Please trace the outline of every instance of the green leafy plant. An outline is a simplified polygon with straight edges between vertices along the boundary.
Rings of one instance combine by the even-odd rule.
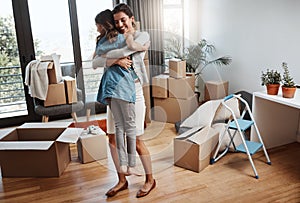
[[[283,62],[282,65],[282,67],[284,71],[282,79],[282,81],[281,81],[283,86],[286,87],[295,87],[295,83],[289,72],[288,67],[286,62]]]
[[[213,52],[217,49],[215,49],[214,45],[210,44],[204,39],[200,40],[196,45],[192,45],[188,48],[184,48],[182,44],[179,40],[175,38],[170,38],[172,39],[167,39],[167,45],[165,49],[166,55],[171,58],[172,57],[178,58],[182,60],[186,60],[187,66],[187,72],[195,72],[196,76],[201,74],[208,65],[213,64],[221,66],[222,65],[228,65],[232,62],[232,58],[228,56],[219,57],[211,60],[210,61],[209,56],[213,54]]]
[[[186,61],[186,71],[195,73],[195,91],[198,95],[200,101],[204,99],[204,91],[205,83],[202,77],[203,71],[210,65],[216,65],[220,66],[224,65],[228,65],[232,62],[232,58],[229,56],[225,56],[214,58],[212,56],[215,50],[215,46],[209,43],[205,39],[201,39],[197,44],[191,45],[189,47],[185,47],[179,38],[174,37],[166,38],[165,54],[166,58],[177,58]]]
[[[281,80],[281,74],[276,70],[269,70],[268,68],[266,72],[264,72],[262,71],[261,79],[261,83],[262,87],[263,85],[276,84],[280,84]]]

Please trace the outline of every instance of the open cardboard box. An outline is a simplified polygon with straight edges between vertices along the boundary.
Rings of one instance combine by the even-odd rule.
[[[174,138],[174,164],[181,167],[197,172],[199,172],[208,166],[211,156],[215,149],[219,140],[219,132],[214,129],[210,127],[205,127],[201,129],[201,128],[196,127]]]
[[[49,123],[26,123],[16,128],[13,128],[9,130],[0,130],[0,161],[2,177],[59,177],[64,171],[71,160],[69,144],[77,142],[79,136],[83,130],[82,128],[68,128],[71,122],[53,122]]]
[[[95,135],[96,134],[85,134],[83,133],[80,137],[77,143],[78,157],[82,164],[83,163],[87,163],[107,158],[107,144],[106,133],[101,129],[99,133]]]

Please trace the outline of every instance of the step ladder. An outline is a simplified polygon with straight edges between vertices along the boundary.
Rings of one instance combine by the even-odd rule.
[[[257,180],[259,177],[254,164],[251,156],[261,149],[263,149],[268,164],[271,165],[271,162],[269,158],[268,154],[264,145],[258,129],[249,106],[247,102],[239,95],[232,94],[224,98],[222,104],[226,109],[230,111],[231,116],[226,126],[224,131],[221,135],[220,140],[212,159],[210,161],[211,164],[213,164],[226,154],[229,150],[229,146],[233,145],[235,152],[241,152],[247,154],[248,158],[250,162],[256,178]],[[231,100],[229,99],[236,98],[246,105],[242,113],[240,118],[236,118],[234,111],[227,105],[226,106],[226,101]],[[254,142],[249,140],[246,140],[245,131],[254,125],[254,130],[257,132],[258,142]],[[223,152],[219,153],[220,148],[226,132],[230,136],[230,141]],[[239,134],[242,141],[241,145],[236,146],[233,140],[236,134]],[[243,119],[247,111],[251,119],[252,120],[247,120]],[[229,130],[234,130],[233,135]]]

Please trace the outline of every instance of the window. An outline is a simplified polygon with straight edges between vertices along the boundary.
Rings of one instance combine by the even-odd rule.
[[[35,54],[37,58],[42,55],[48,55],[54,53],[61,55],[60,62],[62,63],[73,62],[74,60],[73,54],[72,37],[71,33],[69,12],[68,1],[54,0],[43,1],[37,0],[28,0],[28,4],[31,22],[33,39],[34,39]]]
[[[183,48],[184,42],[184,7],[183,0],[164,0],[164,10],[163,8],[164,16],[164,27],[165,33],[164,37],[165,43],[164,43],[166,47],[169,46],[173,46],[169,43],[173,43],[170,41],[174,40],[178,41],[182,46]],[[172,57],[173,56],[166,52],[165,54],[165,58],[167,59]]]
[[[97,31],[95,24],[95,18],[98,13],[106,9],[113,9],[113,2],[110,0],[101,0],[101,3],[99,3],[99,0],[89,0],[88,5],[85,0],[77,0],[76,3],[77,7],[78,21],[80,37],[80,42],[82,59],[82,63],[84,78],[84,82],[86,97],[86,102],[92,101],[96,101],[96,97],[101,78],[103,73],[103,69],[99,69],[94,70],[91,63],[92,57],[95,49],[96,43],[96,38],[99,34]]]
[[[95,49],[95,47],[96,37],[100,34],[97,31],[95,24],[95,18],[97,14],[106,9],[111,9],[113,8],[112,1],[110,0],[101,0],[101,3],[99,3],[99,0],[90,0],[87,4],[86,0],[77,0],[76,2],[77,8],[78,22],[80,37],[81,53],[82,57],[82,61],[92,60],[92,55]]]
[[[34,56],[38,59],[42,55],[46,55],[54,53],[61,55],[60,61],[62,65],[69,64],[76,64],[76,72],[83,66],[84,80],[87,84],[95,82],[93,89],[89,85],[85,85],[95,95],[98,89],[103,70],[94,71],[89,64],[95,45],[95,39],[97,35],[94,19],[97,13],[108,8],[112,9],[113,0],[91,0],[87,1],[79,0],[29,0],[25,1],[9,0],[1,0],[0,13],[0,121],[0,126],[6,126],[17,125],[21,122],[30,121],[35,121],[38,119],[34,111],[32,100],[29,94],[25,93],[23,84],[26,65],[32,60]],[[76,30],[72,34],[71,23],[76,27],[77,22],[79,29],[80,45],[81,51],[78,46],[73,49],[73,44],[78,45],[78,40]],[[70,9],[73,15],[77,6],[78,23],[74,18],[74,22],[70,22]],[[74,55],[76,55],[81,52],[82,58],[74,60]],[[81,73],[78,78],[78,84],[83,86]],[[86,78],[85,73],[90,76],[95,78]],[[91,71],[84,71],[87,66]],[[10,119],[18,115],[17,119]],[[78,4],[75,8],[74,3]],[[74,35],[75,39],[71,40]]]
[[[5,118],[19,116],[28,114],[27,108],[25,100],[24,89],[21,71],[19,59],[19,54],[17,42],[16,37],[14,19],[13,20],[12,4],[11,0],[2,0],[0,10],[0,118]]]

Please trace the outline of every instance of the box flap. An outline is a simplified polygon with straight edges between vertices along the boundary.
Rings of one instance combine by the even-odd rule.
[[[217,133],[219,132],[214,129],[210,127],[206,127],[202,129],[200,129],[202,130],[194,134],[187,139],[188,140],[192,142],[200,145],[201,144],[208,140],[209,138],[213,136]]]
[[[8,128],[6,129],[0,129],[0,141],[2,139],[16,129],[14,128]]]
[[[194,134],[199,131],[202,127],[193,127],[193,128],[177,136],[175,139],[186,139]]]
[[[4,142],[0,142],[0,150],[48,150],[54,142],[55,141],[33,141],[35,142],[29,141],[21,141],[23,142],[17,141],[8,141]]]
[[[16,128],[19,128],[17,129],[26,128],[66,128],[70,125],[71,125],[72,122],[50,122],[44,123],[38,122],[40,123],[25,123],[22,125]]]
[[[56,141],[66,143],[71,143],[75,144],[77,141],[79,137],[82,133],[84,129],[85,128],[67,128],[58,138]]]

